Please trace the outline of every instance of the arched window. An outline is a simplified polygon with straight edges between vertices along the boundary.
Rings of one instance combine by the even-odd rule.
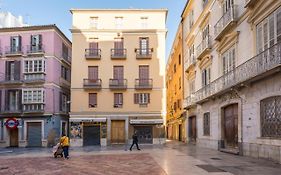
[[[260,104],[261,122],[261,136],[264,137],[281,138],[281,96],[277,96],[268,98],[262,100]]]

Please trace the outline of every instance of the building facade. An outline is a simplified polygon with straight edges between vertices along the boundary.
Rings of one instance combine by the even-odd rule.
[[[76,146],[99,145],[104,146],[110,144],[124,144],[129,143],[134,131],[138,131],[139,139],[139,143],[155,144],[164,142],[165,138],[164,118],[166,113],[165,98],[165,39],[167,30],[165,26],[166,20],[167,10],[163,9],[155,10],[129,9],[120,10],[100,9],[95,10],[87,9],[73,9],[71,12],[73,16],[72,36],[73,40],[73,50],[72,54],[73,58],[71,90],[71,111],[70,115],[71,127],[71,145]]]
[[[184,90],[183,82],[184,72],[183,70],[184,66],[182,54],[182,27],[180,23],[175,40],[172,47],[171,53],[170,53],[166,67],[166,89],[167,95],[166,104],[167,104],[166,108],[167,112],[166,118],[166,122],[167,128],[166,126],[167,138],[169,139],[181,141],[186,141],[186,121],[185,119],[186,115],[184,114],[183,103],[184,98],[183,94]]]
[[[0,29],[1,52],[0,65],[0,147],[17,147],[50,146],[54,145],[62,133],[67,133],[68,127],[68,115],[69,109],[67,101],[69,101],[70,91],[71,42],[65,36],[55,25],[48,25],[44,26],[32,26],[26,27],[4,28]]]
[[[281,76],[280,72],[281,50],[280,40],[281,32],[281,1],[271,0],[266,1],[258,0],[204,0],[200,3],[190,0],[187,4],[182,14],[183,36],[183,49],[185,64],[185,90],[184,95],[186,99],[183,107],[187,110],[187,118],[188,141],[193,142],[200,146],[207,147],[237,154],[270,159],[281,163],[281,129],[281,104]]]

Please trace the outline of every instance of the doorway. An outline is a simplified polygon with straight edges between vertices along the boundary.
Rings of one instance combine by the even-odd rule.
[[[231,104],[233,105],[225,106],[223,114],[224,114],[223,121],[224,142],[225,148],[238,148],[238,104]]]
[[[179,134],[178,141],[182,141],[182,125],[180,124],[178,128],[179,129],[178,132]]]
[[[18,147],[19,142],[18,141],[18,128],[14,128],[16,129],[11,129],[9,130],[10,136],[10,147]]]
[[[115,120],[111,121],[111,143],[114,144],[124,144],[125,142],[125,121],[123,120]]]
[[[196,121],[196,116],[191,116],[193,117],[189,117],[189,138],[190,142],[195,143],[196,143],[197,134]]]

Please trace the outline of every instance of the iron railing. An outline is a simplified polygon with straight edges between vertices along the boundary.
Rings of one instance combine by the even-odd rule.
[[[101,59],[101,49],[85,49],[85,58],[88,59]]]
[[[38,45],[27,45],[27,54],[40,54],[38,53],[43,54],[45,52],[44,47],[44,45],[40,44]]]
[[[7,46],[5,49],[5,54],[8,55],[16,55],[23,54],[23,50],[22,46],[15,46],[9,47],[11,46]]]
[[[127,79],[110,79],[109,82],[109,87],[112,89],[126,89],[127,87]]]
[[[152,89],[153,85],[153,79],[135,79],[135,88],[138,89]]]
[[[44,113],[44,107],[45,105],[41,103],[39,104],[23,104],[23,113]]]
[[[152,58],[152,56],[153,48],[149,48],[143,49],[139,48],[141,49],[135,49],[136,54],[136,58],[139,59],[148,59]]]
[[[127,49],[111,49],[111,58],[114,59],[125,59],[127,56]]]
[[[211,40],[209,35],[208,37],[207,37],[204,39],[202,41],[197,47],[196,49],[196,53],[197,59],[200,59],[203,55],[205,52],[206,51],[209,49],[211,49]]]
[[[84,88],[93,89],[100,89],[102,84],[102,80],[100,79],[84,79],[83,82]]]
[[[185,66],[184,64],[185,70],[185,71],[189,71],[188,70],[192,65],[196,64],[196,59],[194,54],[193,53],[190,57],[189,55],[189,58],[185,60]]]
[[[281,65],[281,43],[279,43],[252,58],[235,68],[231,71],[225,74],[199,90],[190,96],[186,98],[185,102],[186,106],[190,106],[203,100],[214,95],[224,91],[236,85],[244,84],[242,83],[250,80],[271,70]]]
[[[215,39],[218,39],[221,34],[227,27],[230,23],[235,21],[237,17],[237,5],[232,5],[228,10],[228,11],[223,14],[223,15],[218,21],[215,25],[214,28],[215,32],[214,30]]]

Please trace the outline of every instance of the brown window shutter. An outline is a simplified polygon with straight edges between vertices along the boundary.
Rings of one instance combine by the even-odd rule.
[[[140,94],[136,93],[134,95],[134,104],[139,104],[139,95]]]
[[[150,103],[150,93],[148,93],[147,96],[148,99],[148,103]]]

